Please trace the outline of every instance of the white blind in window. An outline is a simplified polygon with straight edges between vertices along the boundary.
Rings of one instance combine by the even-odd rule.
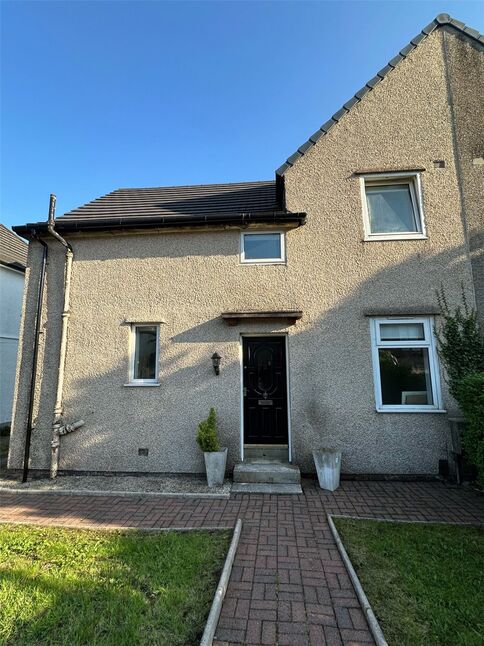
[[[425,338],[424,327],[422,323],[400,323],[396,324],[380,324],[380,337],[382,341],[392,341],[415,340],[424,340]]]

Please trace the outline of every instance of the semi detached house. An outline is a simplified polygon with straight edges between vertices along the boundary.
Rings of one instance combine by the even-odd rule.
[[[342,449],[344,474],[430,475],[438,473],[440,459],[448,458],[449,416],[456,413],[437,355],[434,330],[441,323],[436,292],[442,286],[451,309],[462,303],[462,289],[468,301],[484,319],[484,269],[482,253],[484,151],[484,36],[446,15],[440,15],[409,43],[276,171],[274,181],[116,190],[51,221],[15,227],[16,232],[30,241],[9,469],[22,470],[26,458],[32,471],[58,467],[61,472],[204,472],[203,457],[195,441],[196,427],[213,406],[217,411],[222,445],[228,446],[229,467],[260,455],[298,465],[304,473],[313,471],[312,450],[323,446]],[[83,422],[75,432],[57,435]]]

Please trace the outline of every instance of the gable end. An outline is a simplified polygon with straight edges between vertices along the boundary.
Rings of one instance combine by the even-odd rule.
[[[286,171],[290,168],[332,128],[337,123],[378,84],[425,39],[438,28],[443,27],[452,32],[471,39],[476,44],[484,50],[484,36],[474,29],[468,27],[462,22],[452,18],[447,14],[440,14],[415,37],[393,58],[348,101],[326,122],[292,155],[276,170],[276,187],[278,200],[283,201],[284,183],[283,178]]]

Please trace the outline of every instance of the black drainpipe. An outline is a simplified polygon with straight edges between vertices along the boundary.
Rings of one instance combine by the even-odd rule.
[[[29,467],[29,460],[31,443],[33,410],[36,380],[37,371],[38,351],[41,321],[44,286],[45,282],[45,272],[48,253],[48,245],[36,234],[35,230],[31,230],[32,237],[43,246],[43,253],[42,257],[36,311],[32,369],[31,373],[27,424],[25,446],[24,454],[22,482],[26,482],[28,477]]]

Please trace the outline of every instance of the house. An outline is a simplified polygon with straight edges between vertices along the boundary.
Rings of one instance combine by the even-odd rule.
[[[0,428],[11,422],[11,418],[16,368],[23,295],[25,269],[27,261],[27,244],[4,225],[0,223]]]
[[[229,448],[229,465],[260,456],[296,463],[305,473],[313,470],[312,448],[330,446],[343,450],[343,473],[412,476],[438,474],[439,460],[448,458],[449,413],[455,409],[437,355],[433,327],[440,324],[436,290],[443,288],[451,308],[461,303],[462,293],[484,318],[484,278],[482,252],[484,113],[483,36],[446,15],[440,15],[407,45],[276,171],[275,181],[117,190],[50,221],[15,227],[16,232],[30,241],[19,374],[9,468],[19,470],[28,458],[31,469],[76,472],[203,472],[203,460],[195,441],[196,427],[212,406],[217,409],[222,443]],[[45,249],[49,253],[36,354],[34,333]],[[32,401],[28,393],[34,356],[37,364]]]

